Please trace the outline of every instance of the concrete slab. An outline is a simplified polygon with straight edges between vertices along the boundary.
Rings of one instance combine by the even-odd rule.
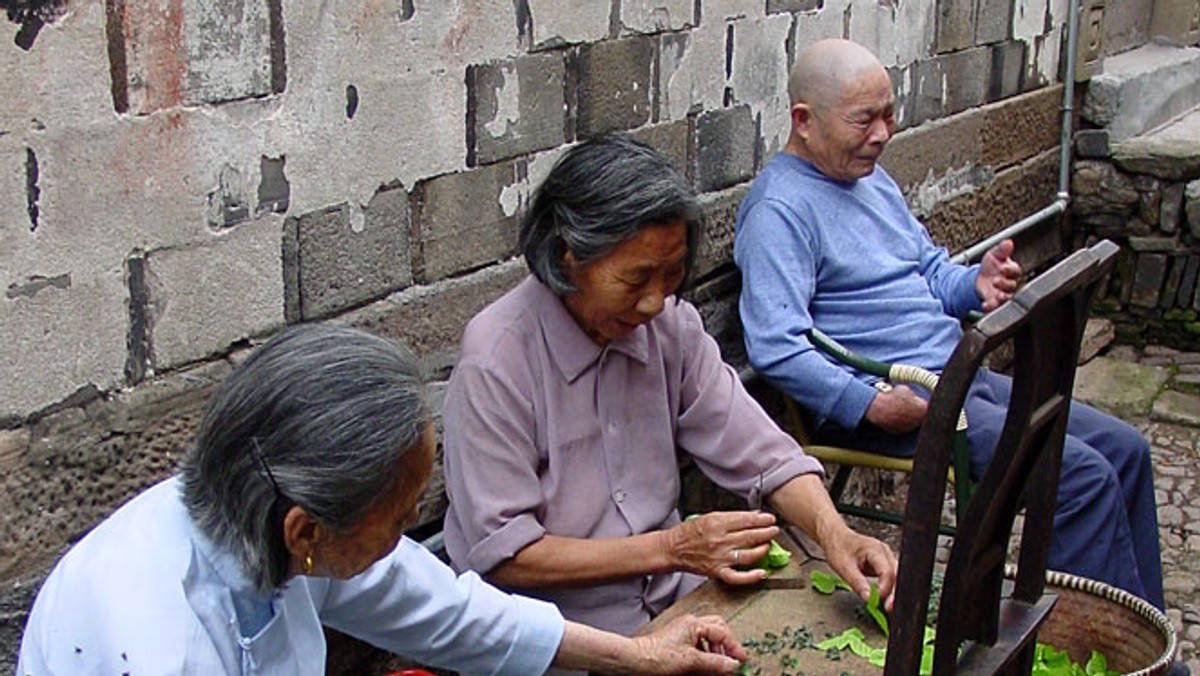
[[[1145,133],[1200,104],[1200,79],[1195,76],[1200,67],[1200,49],[1167,46],[1152,43],[1105,59],[1102,73],[1092,78],[1082,109],[1083,117],[1099,126],[1109,127],[1111,140],[1118,142]]]
[[[1128,139],[1115,144],[1113,151],[1113,160],[1120,167],[1130,173],[1147,174],[1170,181],[1182,181],[1200,177],[1200,106],[1178,119],[1150,133]],[[1194,65],[1200,73],[1200,60]]]
[[[1200,427],[1200,396],[1192,394],[1168,390],[1163,392],[1154,402],[1150,414],[1151,419],[1160,421]]]
[[[1100,318],[1088,319],[1086,324],[1081,344],[1080,352],[1077,363],[1083,364],[1089,361],[1115,340],[1115,326],[1112,321]]]
[[[1167,382],[1169,375],[1164,368],[1147,366],[1116,360],[1109,357],[1097,357],[1077,370],[1074,392],[1074,398],[1123,418],[1135,417],[1149,412],[1155,398]]]

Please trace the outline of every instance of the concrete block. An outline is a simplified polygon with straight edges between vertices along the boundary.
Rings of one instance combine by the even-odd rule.
[[[1104,4],[1103,29],[1103,48],[1106,55],[1119,54],[1146,44],[1149,40],[1149,27],[1153,6],[1159,3],[1154,0],[1109,0]]]
[[[1155,399],[1150,414],[1152,420],[1185,425],[1193,427],[1200,426],[1200,399],[1194,394],[1165,390]]]
[[[1168,260],[1168,256],[1160,253],[1145,253],[1137,256],[1132,292],[1130,300],[1131,304],[1145,308],[1155,308],[1158,304],[1161,289],[1166,276]]]
[[[697,257],[694,278],[702,278],[721,266],[732,262],[732,255],[736,215],[741,202],[748,190],[748,185],[740,185],[725,190],[701,195],[700,199],[705,218],[705,232]]]
[[[5,110],[0,129],[25,138],[38,124],[53,130],[84,125],[90,121],[114,113],[109,61],[107,57],[105,3],[85,3],[71,6],[36,35],[29,50],[15,48],[17,27],[6,22],[6,48],[0,51],[0,69],[11,74],[4,82]],[[67,9],[67,3],[9,3],[4,6],[15,11],[22,6]]]
[[[944,115],[946,110],[944,98],[948,85],[944,71],[944,64],[941,59],[933,58],[917,61],[912,67],[912,92],[909,98],[911,110],[907,118],[911,126],[919,125],[927,121],[938,119]]]
[[[427,283],[511,256],[515,248],[518,219],[517,208],[508,208],[502,202],[503,192],[521,181],[525,163],[520,161],[499,163],[462,172],[435,177],[418,183],[412,194],[413,240],[417,249],[413,255],[414,278],[421,283]]]
[[[1104,72],[1092,78],[1081,111],[1083,117],[1094,124],[1108,128],[1113,142],[1118,143],[1151,130],[1200,104],[1200,79],[1194,75],[1200,70],[1200,49],[1172,47],[1158,44],[1147,44],[1130,51],[1105,58]]]
[[[974,45],[974,0],[936,0],[937,21],[936,26],[935,53],[940,54],[965,49]]]
[[[121,21],[111,24],[119,27],[120,34],[110,33],[109,53],[120,65],[114,69],[122,76],[114,85],[117,111],[144,114],[185,105],[194,105],[265,96],[272,93],[273,56],[277,55],[272,43],[271,18],[267,2],[246,3],[229,0],[214,2],[186,0],[171,7],[119,1]],[[125,97],[124,107],[119,99]]]
[[[1076,156],[1085,159],[1106,159],[1110,157],[1111,151],[1109,143],[1109,136],[1107,130],[1101,129],[1083,129],[1076,132],[1074,136]]]
[[[815,11],[819,9],[824,5],[824,0],[767,0],[766,5],[767,14],[778,13],[803,12]]]
[[[702,0],[699,4],[699,13],[697,18],[701,26],[714,23],[718,25],[729,19],[752,18],[766,15],[763,0]]]
[[[1028,161],[996,174],[992,182],[934,205],[927,221],[928,228],[936,240],[952,251],[959,250],[1053,202],[1056,192],[1057,152],[1048,151]],[[1052,219],[1034,230],[1054,232],[1057,242],[1058,232]]]
[[[1200,107],[1193,111],[1152,132],[1124,140],[1115,144],[1113,151],[1113,161],[1123,169],[1134,174],[1146,174],[1171,181],[1186,181],[1200,177]],[[1195,65],[1200,73],[1200,60]]]
[[[114,435],[108,426],[113,407],[72,408],[42,419],[30,429],[31,444],[23,465],[0,479],[0,539],[0,580],[7,582],[44,570],[63,549],[133,495],[176,470],[178,461],[194,437],[211,384],[195,383],[187,396],[176,398],[169,415],[139,417],[145,424]]]
[[[1163,38],[1175,44],[1186,45],[1193,45],[1200,42],[1200,3],[1195,0],[1179,0],[1172,2],[1154,2],[1149,31],[1151,38]]]
[[[983,164],[983,152],[982,133],[985,117],[980,111],[969,111],[962,114],[929,122],[897,134],[889,143],[881,160],[882,165],[906,193],[922,182],[939,180],[951,171]]]
[[[528,20],[532,33],[532,45],[536,47],[592,42],[610,36],[612,5],[608,2],[564,3],[559,0],[522,0],[528,11]]]
[[[499,62],[470,66],[467,70],[467,165],[485,164],[560,145],[565,141],[565,64],[562,52],[555,51],[517,57]]]
[[[1159,229],[1168,234],[1173,234],[1179,230],[1181,224],[1186,224],[1184,206],[1185,183],[1171,183],[1162,188],[1159,215]]]
[[[988,101],[995,101],[1018,95],[1024,90],[1026,47],[1024,42],[1018,40],[1004,42],[991,46],[991,53],[992,61],[990,70],[991,76],[988,88]]]
[[[126,341],[129,319],[123,275],[119,266],[105,275],[79,275],[70,271],[44,276],[18,275],[6,267],[4,282],[5,294],[0,301],[0,343],[6,347],[0,354],[0,381],[5,383],[5,395],[0,398],[0,419],[20,419],[66,399],[82,388],[114,389],[122,385],[126,354]]]
[[[942,72],[946,82],[945,99],[945,114],[951,114],[984,104],[987,100],[988,88],[991,81],[991,68],[992,62],[990,48],[980,47],[940,56],[937,58],[943,62]]]
[[[578,86],[577,133],[580,138],[590,138],[610,131],[633,129],[650,121],[652,74],[655,44],[650,37],[633,37],[590,44],[581,48],[577,66]]]
[[[628,134],[633,138],[646,143],[668,157],[677,169],[682,173],[686,175],[691,169],[689,162],[690,138],[690,125],[688,120],[680,120],[675,122],[646,126],[634,131]]]
[[[660,40],[657,90],[659,94],[659,120],[683,120],[691,113],[722,107],[726,75],[726,32],[724,23],[707,21],[698,28],[689,31],[662,35]]]
[[[787,42],[792,22],[789,16],[777,15],[758,19],[745,19],[732,22],[732,58],[728,83],[733,102],[750,105],[752,114],[760,118],[759,128],[766,152],[773,152],[786,144],[790,129],[790,107],[787,90],[788,68]]]
[[[908,3],[885,0],[881,2],[849,2],[843,17],[843,29],[824,34],[828,37],[841,35],[862,44],[875,54],[885,68],[904,66],[934,53],[936,15],[934,2]],[[823,13],[836,15],[841,7],[831,7]],[[798,17],[798,22],[808,17]]]
[[[1011,166],[1059,146],[1061,134],[1061,108],[1062,86],[1053,86],[1027,93],[980,109],[984,119],[981,135],[983,162],[995,170]]]
[[[699,192],[719,190],[750,179],[754,176],[758,132],[749,107],[742,105],[737,107],[703,112],[696,118],[694,175],[696,188]]]
[[[1128,237],[1128,245],[1131,250],[1138,253],[1169,253],[1175,251],[1178,246],[1174,238],[1157,236],[1146,237],[1140,236]]]
[[[681,30],[687,27],[697,25],[698,21],[695,15],[697,3],[692,0],[620,0],[620,23],[623,30],[638,33],[656,33]]]
[[[284,307],[280,300],[284,297],[279,218],[271,216],[237,227],[196,246],[153,250],[145,254],[146,276],[152,317],[150,339],[153,366],[160,370],[174,367],[225,352],[236,342],[278,329],[284,322]]]
[[[977,0],[975,20],[975,45],[984,45],[1003,42],[1010,39],[1014,12],[1014,0]]]
[[[1194,180],[1187,184],[1184,192],[1185,208],[1189,230],[1191,234],[1194,238],[1200,239],[1200,180]]]
[[[300,321],[329,316],[373,299],[382,297],[412,283],[412,275],[409,246],[410,226],[408,195],[403,189],[380,189],[362,212],[343,205],[289,219],[284,237],[295,242],[285,244],[285,252],[294,249],[296,274],[284,274],[289,321]]]
[[[1029,42],[1036,36],[1041,35],[1051,20],[1048,16],[1050,9],[1048,0],[1015,0],[1013,10],[1012,35],[1013,39]]]
[[[374,303],[336,318],[336,323],[354,326],[405,344],[425,362],[441,362],[452,364],[457,354],[461,333],[467,322],[483,308],[519,283],[528,273],[523,259],[514,259],[500,264],[486,267],[461,277],[439,281],[427,286],[411,287]]]

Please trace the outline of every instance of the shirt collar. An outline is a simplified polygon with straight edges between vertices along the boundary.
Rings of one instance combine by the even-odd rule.
[[[639,325],[634,331],[604,347],[597,344],[589,337],[570,314],[561,298],[555,294],[543,283],[531,276],[527,281],[531,286],[531,299],[551,358],[568,382],[573,382],[595,363],[607,351],[619,352],[643,364],[649,360],[649,344],[647,324]]]

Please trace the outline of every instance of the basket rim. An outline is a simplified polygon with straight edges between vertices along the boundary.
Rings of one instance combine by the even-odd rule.
[[[1165,614],[1143,599],[1124,590],[1100,581],[1061,571],[1047,570],[1045,574],[1045,581],[1048,586],[1055,586],[1091,594],[1115,603],[1132,611],[1154,626],[1165,639],[1165,646],[1162,653],[1155,662],[1139,670],[1127,674],[1124,676],[1150,676],[1154,674],[1164,674],[1174,661],[1177,650],[1177,636],[1173,626]],[[1007,578],[1015,579],[1018,567],[1013,564],[1006,564],[1003,575]]]

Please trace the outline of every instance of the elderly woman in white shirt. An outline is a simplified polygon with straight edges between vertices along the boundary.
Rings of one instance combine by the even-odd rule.
[[[146,490],[94,529],[61,560],[46,580],[31,610],[19,657],[17,674],[322,674],[326,665],[322,624],[424,663],[472,674],[538,674],[553,664],[602,671],[635,671],[640,673],[733,672],[745,654],[719,618],[688,618],[651,637],[629,639],[565,621],[551,604],[502,593],[472,574],[458,576],[401,532],[415,517],[417,501],[432,469],[435,441],[415,360],[391,342],[351,329],[308,325],[283,332],[255,352],[216,390],[179,475]]]

